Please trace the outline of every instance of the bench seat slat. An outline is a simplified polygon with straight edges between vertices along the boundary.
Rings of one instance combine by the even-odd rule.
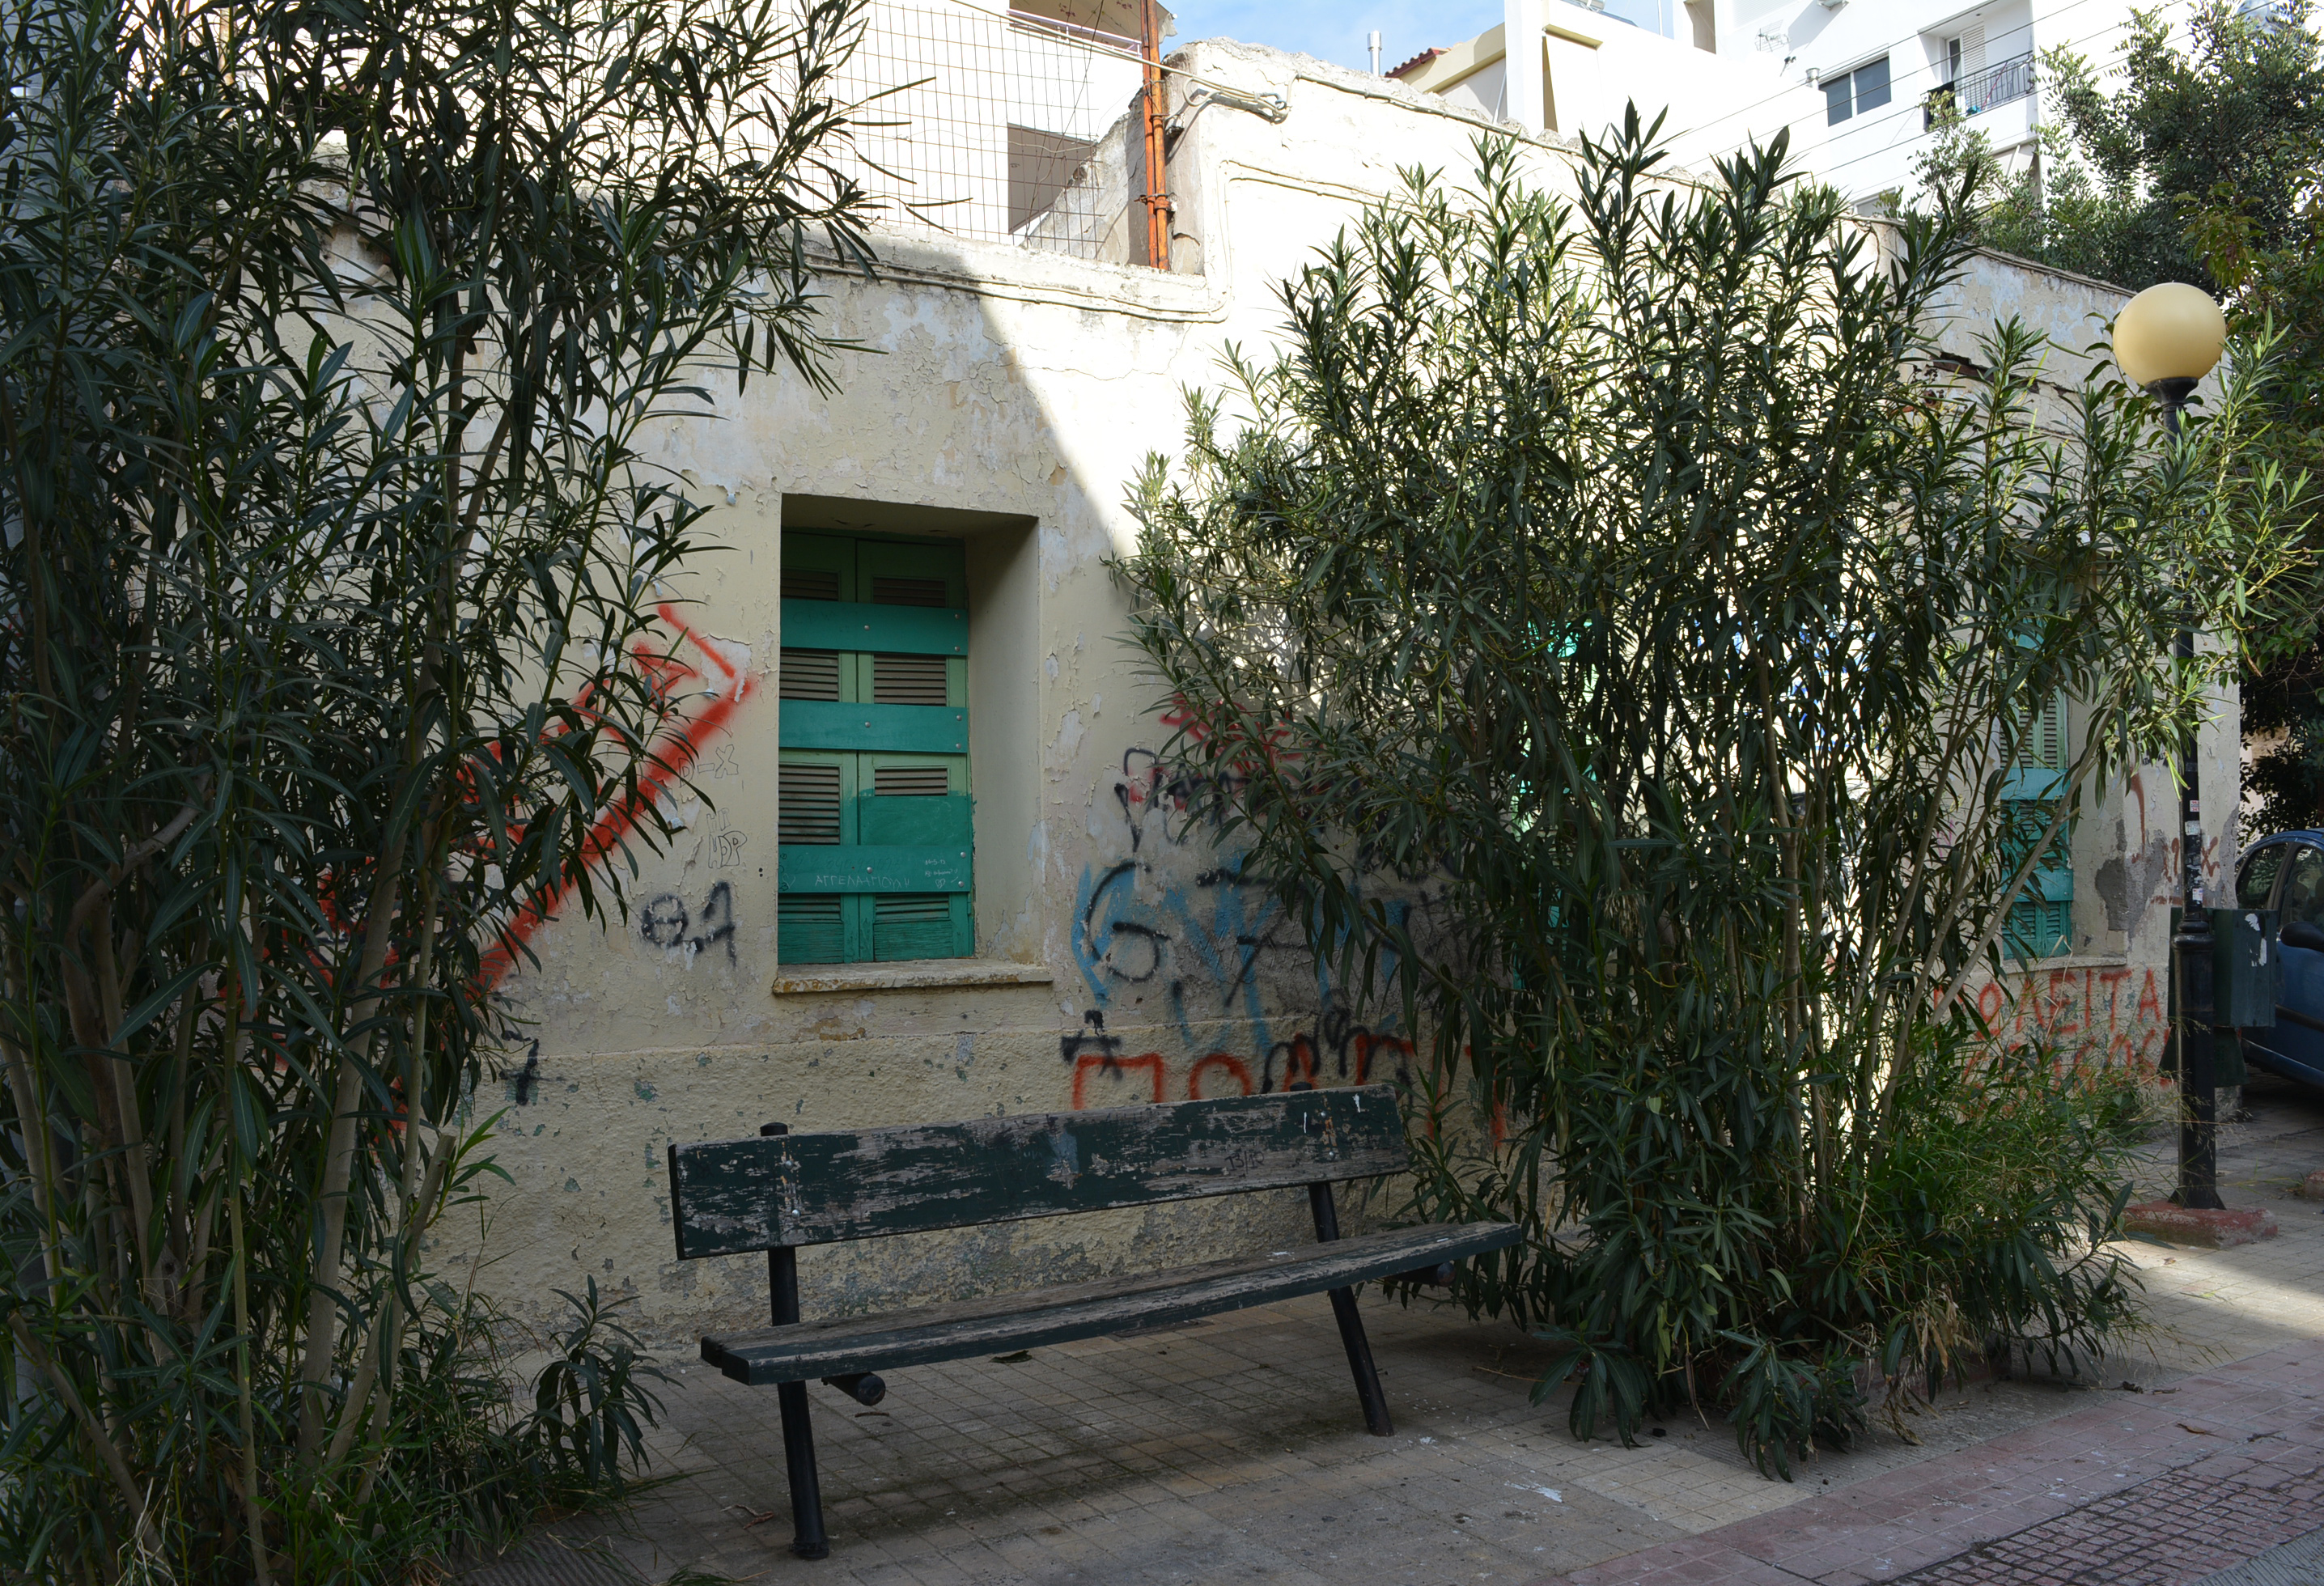
[[[1382,1084],[1161,1104],[846,1130],[670,1146],[669,1165],[678,1254],[690,1259],[928,1231],[1400,1173],[1409,1165],[1394,1087]]]
[[[936,1362],[1065,1342],[1143,1326],[1162,1325],[1393,1276],[1513,1245],[1519,1231],[1507,1222],[1423,1226],[1272,1251],[1259,1256],[867,1316],[830,1318],[701,1341],[703,1359],[739,1382],[760,1386]]]

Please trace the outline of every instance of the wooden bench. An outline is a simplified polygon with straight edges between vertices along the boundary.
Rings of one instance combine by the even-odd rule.
[[[756,1139],[671,1146],[672,1215],[680,1259],[768,1251],[773,1327],[702,1341],[702,1358],[739,1382],[778,1388],[798,1556],[826,1556],[806,1386],[817,1379],[870,1405],[885,1394],[879,1373],[897,1368],[1013,1351],[1196,1317],[1328,1290],[1369,1431],[1382,1437],[1393,1432],[1355,1302],[1353,1285],[1402,1275],[1444,1282],[1452,1261],[1514,1244],[1519,1231],[1507,1223],[1427,1226],[1341,1239],[1333,1184],[1402,1173],[1408,1160],[1393,1088],[1379,1085],[1062,1113],[795,1134],[772,1123]],[[1208,1264],[871,1315],[800,1321],[795,1250],[804,1246],[1304,1185],[1319,1242]]]

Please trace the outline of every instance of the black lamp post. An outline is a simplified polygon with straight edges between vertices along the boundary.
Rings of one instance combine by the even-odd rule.
[[[2217,1085],[2213,1046],[2213,941],[2202,872],[2203,847],[2195,733],[2191,729],[2182,742],[2179,771],[2181,868],[2181,923],[2173,942],[2177,996],[2179,1076],[2182,1100],[2178,1188],[2172,1199],[2188,1209],[2222,1209],[2217,1188]],[[2224,314],[2209,294],[2184,283],[2162,283],[2140,292],[2123,309],[2116,322],[2113,339],[2116,361],[2125,376],[2159,399],[2172,443],[2179,441],[2181,410],[2199,382],[2218,363],[2225,340]],[[2194,656],[2194,636],[2188,617],[2177,632],[2174,652],[2183,664]]]

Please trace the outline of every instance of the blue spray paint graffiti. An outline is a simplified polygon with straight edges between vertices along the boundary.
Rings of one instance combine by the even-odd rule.
[[[1151,864],[1132,858],[1100,869],[1085,866],[1077,891],[1072,948],[1096,1009],[1111,1009],[1121,994],[1143,1002],[1150,993],[1165,1000],[1167,1015],[1190,1044],[1196,1040],[1194,1023],[1239,1016],[1250,1020],[1263,1046],[1268,1015],[1261,987],[1262,955],[1273,956],[1296,968],[1307,958],[1303,943],[1272,896],[1245,883],[1236,866],[1203,871],[1186,885],[1158,874]],[[1318,999],[1329,1002],[1328,978],[1318,970]]]
[[[1356,1023],[1335,1001],[1328,968],[1307,951],[1304,937],[1268,888],[1250,878],[1241,857],[1231,855],[1196,871],[1197,856],[1185,853],[1186,792],[1148,752],[1133,750],[1113,790],[1128,826],[1130,857],[1084,868],[1070,933],[1072,951],[1091,998],[1083,1029],[1063,1038],[1060,1054],[1074,1068],[1075,1105],[1084,1104],[1093,1073],[1119,1081],[1120,1100],[1162,1099],[1222,1084],[1270,1092],[1370,1075],[1375,1054],[1391,1055],[1400,1074],[1412,1050],[1408,1039]],[[1158,1053],[1130,1055],[1104,1026],[1109,1011],[1176,1027],[1185,1060],[1176,1065]],[[1225,1020],[1249,1026],[1247,1054],[1208,1050],[1201,1028]],[[1288,1011],[1285,993],[1313,976],[1313,1012]]]

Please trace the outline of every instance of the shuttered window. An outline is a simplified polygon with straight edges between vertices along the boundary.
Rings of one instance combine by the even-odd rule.
[[[797,532],[783,537],[778,945],[779,963],[803,964],[964,956],[973,952],[973,847],[966,713],[967,620],[964,554],[956,544]]]
[[[2065,791],[2065,775],[2070,764],[2066,697],[2054,694],[2035,715],[2002,791],[2009,825],[2004,851],[2013,869],[2045,829]],[[2005,934],[2005,954],[2024,960],[2060,955],[2071,952],[2073,881],[2069,825],[2055,836],[2014,907]]]

